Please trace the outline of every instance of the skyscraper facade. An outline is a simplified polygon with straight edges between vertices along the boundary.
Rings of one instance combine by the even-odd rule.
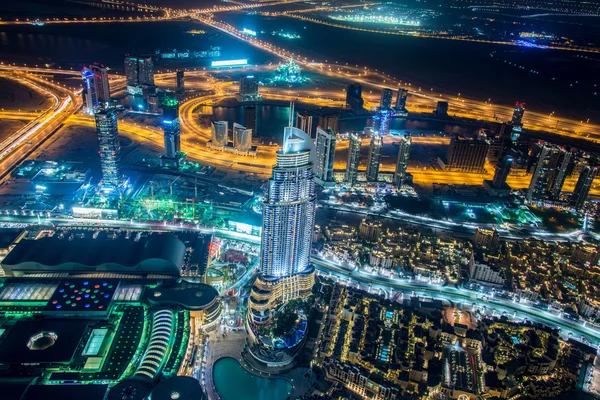
[[[399,189],[405,183],[407,175],[407,170],[410,153],[411,139],[410,135],[405,135],[400,142],[399,146],[399,150],[396,163],[396,167],[394,175],[394,183]]]
[[[525,109],[525,103],[519,103],[517,102],[514,109],[513,114],[511,121],[512,126],[513,124],[513,129],[518,130],[520,131],[523,125],[523,120]]]
[[[444,168],[445,170],[463,172],[475,172],[479,173],[484,171],[485,166],[485,162],[489,148],[489,144],[487,141],[476,139],[469,139],[461,137],[453,137],[448,148],[447,161]]]
[[[311,242],[316,203],[313,167],[314,145],[310,137],[304,132],[296,128],[289,127],[284,130],[284,141],[283,148],[277,152],[275,166],[268,184],[264,200],[260,263],[260,270],[263,276],[281,278],[289,277],[302,272],[308,268],[312,243]]]
[[[546,143],[540,143],[535,150],[537,153],[536,163],[527,193],[526,197],[528,201],[540,201],[550,199],[558,199],[561,192],[564,181],[570,170],[572,158],[571,152],[564,149],[564,148]]]
[[[252,129],[247,128],[241,124],[235,123],[233,125],[233,141],[234,149],[239,153],[244,154],[251,150],[252,144]]]
[[[258,101],[262,99],[259,95],[259,91],[258,78],[252,74],[247,76],[243,76],[240,78],[239,93],[242,101]]]
[[[360,159],[360,152],[362,143],[361,138],[354,134],[351,134],[349,140],[349,146],[347,163],[346,170],[345,181],[351,185],[355,184],[357,179],[359,163]]]
[[[399,88],[396,100],[395,108],[398,110],[404,110],[406,109],[406,105],[408,93],[408,90],[404,88]]]
[[[138,95],[142,94],[142,86],[154,86],[154,65],[151,57],[133,57],[129,56],[125,58],[125,70],[127,90],[128,93],[134,95]]]
[[[449,103],[446,101],[438,101],[436,107],[434,114],[441,117],[446,116],[448,115]]]
[[[318,127],[316,133],[317,137],[316,144],[316,159],[314,171],[317,182],[321,183],[328,182],[333,182],[333,171],[336,141],[336,134],[330,129],[325,130]]]
[[[122,181],[119,167],[120,155],[120,149],[118,133],[118,127],[116,110],[111,108],[107,108],[99,111],[95,114],[96,130],[98,138],[100,159],[102,175],[102,179],[101,184],[104,189],[112,190],[118,188]]]
[[[494,176],[492,183],[493,187],[499,189],[503,188],[506,184],[506,180],[509,174],[512,167],[513,161],[513,157],[506,155],[501,159],[496,168]]]
[[[580,174],[570,201],[571,206],[577,209],[581,209],[583,206],[587,198],[593,182],[598,172],[598,166],[588,165],[583,168]]]
[[[297,111],[296,116],[296,128],[297,128],[303,131],[312,137],[312,132],[313,118],[312,116],[305,113],[303,114]]]
[[[110,88],[107,67],[99,63],[95,63],[90,66],[90,68],[94,73],[96,84],[96,88],[98,100],[99,104],[104,105],[110,101]]]
[[[382,136],[378,134],[374,133],[371,138],[369,153],[366,175],[367,181],[374,182],[378,181],[378,177],[380,164],[381,151],[383,146]]]
[[[381,136],[385,136],[389,134],[389,127],[390,121],[392,116],[389,110],[380,110],[372,117],[372,125],[371,129],[373,135],[377,134]]]
[[[221,148],[226,147],[229,141],[228,128],[228,121],[211,121],[212,139],[212,146],[216,148]]]
[[[392,104],[393,93],[392,89],[388,88],[384,88],[381,93],[380,104],[380,108],[383,110],[387,110],[391,108]]]
[[[87,68],[83,68],[82,73],[82,81],[83,89],[82,93],[83,101],[83,105],[84,111],[88,114],[93,115],[95,111],[99,105],[96,85],[96,81],[94,73],[91,69]]]
[[[362,89],[361,85],[357,84],[351,84],[347,86],[346,93],[346,107],[351,110],[355,112],[359,112],[363,110],[364,105],[364,101],[362,97]]]
[[[162,123],[163,127],[164,139],[165,157],[174,159],[177,158],[181,150],[180,141],[180,132],[181,134],[179,115],[179,102],[172,96],[170,96],[165,99],[162,106],[163,110],[163,119]]]
[[[177,99],[180,103],[183,99],[185,95],[185,79],[184,70],[180,69],[178,69],[176,73],[176,93]]]
[[[335,133],[339,133],[339,119],[337,115],[331,114],[327,114],[319,116],[318,126],[322,128],[323,130],[327,130],[329,129]]]

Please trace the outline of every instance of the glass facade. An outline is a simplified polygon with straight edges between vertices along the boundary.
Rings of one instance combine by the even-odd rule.
[[[261,258],[261,271],[264,276],[269,276],[280,278],[287,277],[306,270],[309,266],[316,203],[313,167],[314,144],[306,133],[296,128],[285,128],[283,149],[278,151],[276,164],[274,168],[272,177],[269,181],[264,201]]]
[[[119,167],[120,149],[118,133],[118,128],[116,110],[111,108],[101,110],[95,114],[96,126],[96,130],[98,138],[101,167],[102,173],[102,186],[107,189],[114,189],[120,186],[121,182],[121,177]]]

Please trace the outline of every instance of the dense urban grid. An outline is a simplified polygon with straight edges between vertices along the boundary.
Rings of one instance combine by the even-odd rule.
[[[235,1],[189,1],[51,0],[48,5],[29,0],[0,10],[0,90],[0,399],[81,398],[118,400],[455,399],[600,398],[600,264],[599,207],[600,130],[597,91],[600,2],[474,0],[373,2]],[[488,76],[469,68],[474,51],[485,53]],[[452,47],[453,60],[437,59],[435,68],[421,57]],[[497,94],[490,97],[480,86],[492,85]],[[180,36],[165,48],[171,30]]]

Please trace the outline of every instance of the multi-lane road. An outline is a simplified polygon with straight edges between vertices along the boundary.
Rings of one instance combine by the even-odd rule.
[[[475,308],[485,313],[497,315],[506,315],[512,318],[525,319],[534,322],[540,322],[554,328],[560,328],[563,335],[572,336],[579,339],[584,338],[595,345],[600,344],[600,330],[584,322],[564,319],[557,311],[552,312],[534,307],[529,303],[516,302],[511,299],[484,296],[480,293],[460,288],[450,285],[433,285],[414,280],[391,278],[369,273],[351,268],[313,254],[311,261],[319,272],[344,283],[381,293],[392,298],[400,292],[407,296],[417,296],[423,298],[433,298],[461,304],[470,308]],[[40,220],[36,218],[20,216],[0,216],[0,223],[31,224],[43,224],[55,227],[68,227],[115,228],[129,230],[176,231],[188,231],[193,230],[203,233],[210,234],[227,239],[241,241],[253,244],[260,244],[260,237],[222,229],[204,227],[195,225],[171,224],[164,222],[144,222],[113,220],[98,220],[67,218],[45,218]]]

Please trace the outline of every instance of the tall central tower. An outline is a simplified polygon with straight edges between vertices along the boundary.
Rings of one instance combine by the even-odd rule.
[[[316,202],[314,177],[313,173],[314,145],[310,137],[299,128],[287,127],[284,131],[284,139],[283,148],[276,153],[276,161],[264,200],[263,216],[262,243],[260,265],[262,275],[268,277],[285,278],[304,271],[309,267],[312,233],[314,222]]]

